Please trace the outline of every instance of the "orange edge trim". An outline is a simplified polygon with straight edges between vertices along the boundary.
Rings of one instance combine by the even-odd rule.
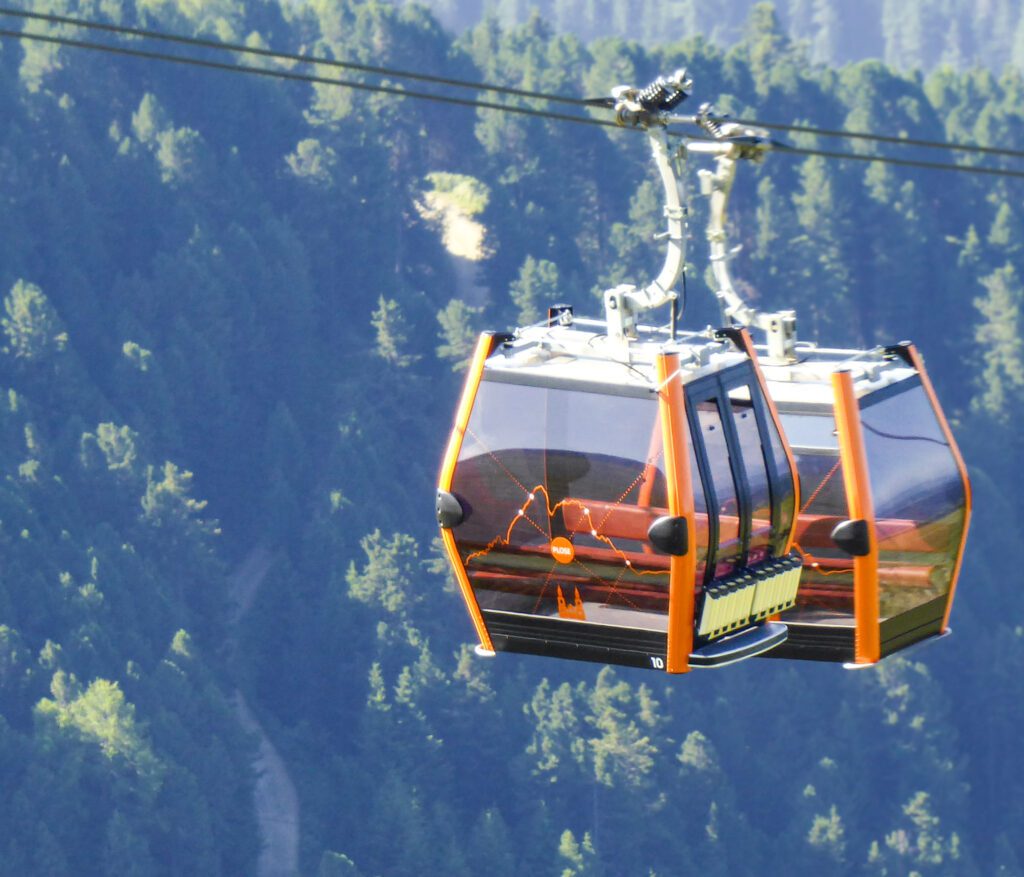
[[[458,552],[453,533],[450,529],[442,528],[441,533],[447,555],[455,573],[460,589],[478,636],[482,648],[494,652],[493,645],[467,575],[465,567]]]
[[[484,333],[478,341],[467,375],[454,426],[443,461],[438,482],[439,490],[450,491],[458,458],[487,359],[495,346],[495,337],[489,333]],[[455,573],[461,592],[477,634],[482,648],[493,652],[494,648],[462,560],[458,552],[453,532],[449,529],[441,528],[442,537],[449,561]]]
[[[948,442],[963,483],[965,500],[965,517],[942,625],[943,632],[948,631],[948,624],[963,559],[972,510],[972,492],[967,468],[948,422],[940,405],[920,354],[914,345],[907,345],[908,355],[921,380],[922,385],[936,415],[940,426]]]
[[[443,460],[438,483],[439,489],[450,490],[456,465],[484,369],[485,363],[494,346],[494,335],[485,332],[478,340],[466,378],[462,395],[455,419],[453,430]]]
[[[881,658],[880,640],[878,564],[878,553],[875,518],[859,409],[852,374],[846,370],[832,373],[832,381],[835,398],[835,414],[844,479],[851,519],[864,519],[868,525],[870,551],[868,555],[854,559],[855,664],[876,663]]]
[[[685,434],[685,401],[677,354],[658,354],[656,361],[657,380],[663,387],[659,395],[669,512],[672,516],[683,516],[686,521],[689,551],[683,556],[671,556],[670,564],[669,606],[667,640],[666,673],[679,674],[689,672],[689,656],[692,651],[695,607],[696,535],[693,492]]]
[[[740,331],[745,351],[754,365],[754,370],[769,412],[777,430],[790,468],[794,491],[793,498],[794,502],[791,526],[785,545],[784,554],[789,554],[793,547],[799,513],[801,506],[800,483],[795,458],[785,432],[775,403],[768,390],[767,383],[760,366],[759,360],[750,335],[747,329],[743,328]]]

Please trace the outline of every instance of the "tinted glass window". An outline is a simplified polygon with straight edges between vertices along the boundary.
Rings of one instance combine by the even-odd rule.
[[[768,556],[771,545],[772,526],[771,515],[771,495],[763,448],[757,420],[752,403],[748,400],[731,398],[730,402],[750,495],[751,521],[750,542],[746,564],[752,565],[762,561]]]
[[[878,534],[881,617],[888,617],[908,610],[948,593],[965,519],[965,494],[955,459],[923,387],[916,382],[909,389],[873,404],[871,395],[861,400],[861,418]]]
[[[797,465],[801,500],[795,542],[805,558],[796,607],[785,614],[784,618],[805,623],[854,624],[852,559],[835,545],[830,534],[835,525],[849,517],[847,501],[834,418],[830,410],[819,414],[779,413]]]
[[[707,455],[712,485],[715,494],[718,523],[718,542],[713,577],[718,578],[729,574],[739,563],[743,547],[740,538],[740,513],[737,490],[732,471],[732,466],[718,401],[712,399],[696,403],[696,411],[703,442]]]
[[[668,593],[668,557],[654,551],[645,536],[651,521],[668,513],[658,398],[634,398],[485,381],[481,384],[455,472],[452,488],[470,512],[453,533],[481,608],[665,630]]]
[[[778,498],[778,518],[775,529],[777,542],[775,549],[776,554],[782,554],[791,528],[796,511],[793,479],[799,479],[799,474],[791,471],[789,458],[775,422],[766,411],[766,424],[769,435],[769,441],[777,475],[781,483],[778,488],[781,494]]]
[[[695,524],[697,543],[698,541],[695,578],[695,582],[700,583],[704,581],[706,570],[709,537],[708,516],[708,508],[706,494],[702,481],[693,443],[687,440],[690,469],[694,490]]]

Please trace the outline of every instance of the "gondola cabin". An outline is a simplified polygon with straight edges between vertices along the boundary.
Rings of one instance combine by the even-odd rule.
[[[744,302],[730,280],[726,209],[738,161],[760,161],[773,144],[766,133],[724,121],[705,106],[692,118],[670,115],[691,87],[684,70],[641,89],[618,87],[610,103],[620,124],[645,129],[665,194],[666,256],[662,271],[644,287],[625,284],[604,291],[605,321],[575,320],[570,307],[553,307],[546,323],[479,339],[439,478],[437,513],[445,547],[484,653],[512,651],[621,664],[679,673],[761,655],[870,666],[888,655],[946,632],[971,511],[968,475],[919,355],[910,343],[869,351],[823,349],[797,341],[794,311],[760,312]],[[715,170],[699,170],[701,194],[708,198],[708,241],[713,290],[729,330],[676,334],[677,283],[684,275],[687,212],[680,164],[690,155],[714,158]],[[698,125],[703,136],[670,148],[664,127],[681,121]],[[670,303],[671,321],[667,329],[643,328],[639,316]],[[757,353],[746,327],[765,331],[767,344]]]
[[[676,341],[653,329],[631,343],[627,362],[598,325],[580,325],[564,310],[548,325],[480,339],[441,472],[436,509],[445,544],[483,650],[525,652],[681,672],[697,666],[718,666],[767,651],[785,641],[787,626],[771,619],[795,605],[801,562],[792,549],[796,505],[794,471],[758,366],[743,344],[726,337],[682,336]]]
[[[798,469],[800,490],[795,546],[805,561],[796,606],[782,614],[790,637],[771,656],[869,664],[913,644],[945,633],[963,553],[970,510],[970,488],[965,467],[917,350],[907,343],[873,351],[837,351],[798,346],[794,364],[762,366]]]

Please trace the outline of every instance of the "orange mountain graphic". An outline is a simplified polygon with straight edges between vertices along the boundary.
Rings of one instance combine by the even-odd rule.
[[[557,593],[558,611],[561,618],[582,620],[586,620],[584,605],[579,591],[578,587],[574,589],[574,603],[570,605],[566,601],[560,585],[557,588]]]

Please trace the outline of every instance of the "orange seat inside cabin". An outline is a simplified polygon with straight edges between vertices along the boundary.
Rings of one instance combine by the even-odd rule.
[[[621,553],[634,564],[645,567],[662,566],[668,570],[668,556],[656,554],[647,540],[648,528],[658,518],[669,513],[667,509],[590,500],[572,500],[563,504],[563,519],[567,530],[574,534],[586,534],[596,529],[598,536],[611,540],[629,540],[641,544],[642,551],[628,550]],[[705,549],[699,554],[698,567],[700,571],[708,540],[708,516],[699,512],[695,515],[696,545]],[[597,561],[615,559],[616,553],[614,549],[576,545],[577,554]],[[751,537],[767,540],[771,529],[769,520],[754,518]],[[735,516],[720,516],[719,520],[723,522],[727,531],[738,532],[740,520]],[[738,540],[734,538],[722,541],[720,548],[726,553],[735,550]],[[703,576],[699,571],[698,580]]]
[[[647,530],[655,519],[668,513],[666,509],[588,500],[578,500],[563,505],[563,517],[567,530],[574,534],[591,532],[591,521],[598,523],[598,534],[610,540],[629,540],[643,545],[643,551],[621,551],[632,563],[642,566],[668,566],[667,558],[654,553],[647,541]],[[929,588],[932,584],[934,565],[902,562],[900,555],[935,553],[935,538],[944,539],[945,534],[932,533],[930,538],[915,520],[882,519],[876,522],[879,559],[887,583],[912,588]],[[824,584],[824,577],[830,574],[848,572],[852,574],[853,557],[822,557],[822,549],[836,551],[830,532],[845,519],[838,516],[805,514],[798,516],[795,539],[808,565],[805,575],[809,585],[817,581]],[[616,552],[610,548],[577,545],[577,553],[596,562],[616,560]],[[697,545],[706,547],[708,539],[708,519],[706,514],[696,513],[695,520]],[[770,521],[755,518],[752,529],[752,535],[766,537],[770,531]],[[739,522],[735,516],[722,516],[727,528],[735,531]],[[726,552],[735,547],[735,539],[725,541],[722,547]],[[820,572],[816,577],[812,563],[816,563]]]

